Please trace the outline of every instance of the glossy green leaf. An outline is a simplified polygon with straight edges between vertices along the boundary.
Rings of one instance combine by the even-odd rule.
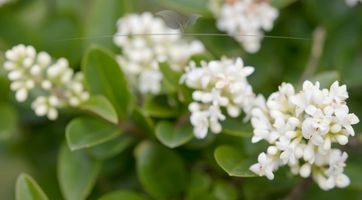
[[[187,195],[187,199],[192,200],[196,200],[201,198],[204,194],[209,193],[209,190],[211,186],[212,181],[209,175],[204,172],[200,170],[194,170],[191,175],[190,181],[188,185]]]
[[[180,146],[186,143],[192,139],[193,137],[192,127],[188,124],[183,125],[179,127],[174,127],[177,126],[173,124],[170,122],[166,121],[162,121],[157,124],[156,129],[156,136],[162,144],[163,144],[168,147],[173,148]]]
[[[120,191],[116,191],[106,194],[99,199],[100,200],[146,200],[146,198],[144,196],[132,191],[122,190],[118,190]]]
[[[15,131],[17,123],[17,114],[15,110],[11,105],[4,103],[0,103],[0,139],[5,139],[9,138],[14,131]]]
[[[92,96],[88,101],[81,105],[81,108],[85,110],[89,111],[115,124],[119,123],[118,122],[118,119],[117,114],[113,106],[108,100],[106,97],[102,96],[98,95],[100,96]]]
[[[16,182],[16,188],[15,199],[18,200],[47,200],[48,198],[41,188],[32,177],[26,174],[21,174],[18,178]]]
[[[67,125],[66,130],[66,136],[67,142],[69,146],[72,151],[80,149],[87,148],[103,143],[112,139],[118,136],[121,132],[120,128],[115,125],[109,123],[95,118],[87,117],[78,118],[74,119]]]
[[[249,170],[250,165],[251,166],[252,162],[248,161],[242,153],[238,151],[234,148],[230,146],[221,146],[216,149],[214,153],[214,156],[217,163],[221,168],[231,176],[244,177],[252,177],[257,176]]]
[[[129,90],[128,85],[126,78],[117,62],[115,61],[114,56],[105,50],[97,47],[94,47],[89,49],[85,57],[82,68],[83,72],[85,76],[85,82],[89,89],[92,94],[100,94],[106,96],[113,105],[116,110],[119,117],[123,119],[127,117],[131,102],[131,94]]]
[[[57,172],[58,176],[58,179],[61,191],[65,199],[70,200],[81,200],[85,199],[90,193],[95,183],[99,173],[101,166],[100,162],[89,157],[83,150],[71,152],[66,145],[63,145],[59,152]]]
[[[154,124],[151,118],[144,113],[144,111],[137,107],[136,106],[133,110],[131,116],[130,114],[130,119],[135,126],[142,131],[148,135],[152,137],[154,137]]]
[[[118,154],[122,152],[133,144],[135,143],[135,138],[131,137],[127,135],[120,135],[120,136],[107,142],[98,145],[87,149],[87,153],[91,156],[97,159],[101,160],[105,160],[117,155]]]
[[[143,187],[153,198],[158,199],[171,199],[175,197],[179,197],[182,191],[184,190],[186,182],[186,172],[184,164],[180,158],[175,152],[158,145],[145,141],[138,145],[135,151],[137,169],[137,173],[140,181]]]

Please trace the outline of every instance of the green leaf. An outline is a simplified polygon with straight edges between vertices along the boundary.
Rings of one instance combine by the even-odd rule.
[[[16,182],[16,188],[15,199],[18,200],[47,200],[48,198],[41,188],[32,177],[26,174],[21,174],[18,178]]]
[[[236,190],[234,186],[229,183],[224,181],[217,181],[213,189],[213,193],[216,198],[216,199],[221,200],[234,200],[238,199],[238,195]]]
[[[178,105],[170,105],[172,104],[176,104],[176,102],[173,102],[171,98],[169,98],[166,96],[156,96],[145,101],[143,109],[145,113],[146,114],[153,117],[162,118],[170,118],[175,117],[179,115],[179,110],[177,106]]]
[[[135,192],[126,190],[118,190],[120,191],[116,191],[106,194],[99,199],[100,200],[145,200],[147,199],[143,196]]]
[[[100,96],[93,96],[86,102],[80,108],[91,112],[103,118],[112,123],[117,124],[118,122],[117,114],[114,108],[111,103],[110,103],[106,97],[102,96],[98,95]]]
[[[131,115],[130,114],[130,119],[135,125],[136,126],[145,133],[147,133],[149,137],[154,137],[154,124],[151,118],[145,114],[144,113],[140,108],[136,107],[135,106]]]
[[[82,68],[85,76],[85,82],[89,89],[92,94],[101,94],[108,98],[113,105],[116,110],[119,117],[123,119],[127,117],[131,102],[131,94],[129,90],[127,81],[125,76],[121,70],[119,64],[114,60],[114,56],[102,49],[97,47],[94,47],[89,49],[85,57]]]
[[[318,74],[311,78],[311,80],[312,82],[319,81],[321,86],[321,88],[329,88],[333,83],[334,82],[340,79],[340,75],[338,71],[328,71]]]
[[[175,90],[177,89],[179,85],[179,81],[181,76],[181,74],[171,69],[171,68],[168,63],[167,63],[164,62],[159,64],[160,69],[164,77],[163,81],[164,80],[167,81],[170,86]]]
[[[250,124],[246,123],[244,123],[242,118],[238,117],[240,118],[229,118],[229,119],[222,122],[223,132],[223,133],[234,136],[243,137],[251,137],[252,135],[252,129]]]
[[[58,165],[57,169],[58,179],[60,186],[61,191],[65,199],[70,200],[80,200],[85,199],[90,193],[94,185],[98,175],[102,164],[98,161],[90,158],[83,150],[71,152],[66,145],[63,145],[60,150],[58,160]]]
[[[200,197],[209,192],[209,191],[211,184],[212,181],[209,175],[204,172],[200,170],[194,170],[191,175],[191,179],[189,184],[188,187],[187,195],[187,199],[191,200],[195,199],[200,199]]]
[[[4,103],[0,103],[0,139],[5,139],[9,138],[14,131],[15,131],[17,123],[17,114],[14,108],[8,104]]]
[[[277,7],[275,8],[280,9],[284,8],[297,1],[298,0],[272,0],[271,2],[272,6]]]
[[[110,158],[122,152],[136,142],[134,138],[127,135],[121,135],[117,138],[109,141],[93,147],[87,149],[87,153],[91,156],[97,159],[101,160],[105,160]]]
[[[209,17],[212,15],[211,14],[208,8],[208,1],[210,0],[196,0],[198,1],[192,0],[171,0],[173,1],[165,0],[156,0],[163,6],[165,6],[171,9],[184,12],[188,14],[189,14],[193,13],[202,15],[202,17]]]
[[[66,130],[66,138],[69,146],[72,151],[80,149],[87,148],[103,143],[117,137],[121,132],[120,128],[114,125],[96,118],[87,117],[78,118],[74,119],[67,125]]]
[[[214,156],[217,163],[221,168],[231,176],[242,177],[252,177],[257,176],[249,170],[250,165],[251,166],[252,162],[248,161],[242,154],[243,153],[236,150],[236,149],[230,146],[224,145],[226,146],[221,146],[216,149],[214,153]]]
[[[189,124],[180,126],[181,127],[176,127],[170,122],[166,121],[162,121],[157,124],[156,129],[156,136],[162,144],[163,144],[168,147],[173,148],[180,146],[186,143],[192,139],[193,137],[192,131],[192,127]]]
[[[153,198],[158,199],[171,199],[174,197],[178,197],[185,188],[186,180],[186,172],[184,164],[179,156],[174,152],[161,146],[145,141],[138,145],[135,151],[137,170],[138,176],[140,181],[144,188]]]

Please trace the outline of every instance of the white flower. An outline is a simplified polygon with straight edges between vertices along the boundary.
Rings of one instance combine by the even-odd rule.
[[[62,58],[56,61],[52,62],[50,55],[45,52],[41,52],[37,53],[35,49],[31,46],[17,45],[5,53],[6,60],[4,64],[4,68],[8,73],[8,77],[11,82],[10,88],[14,91],[17,101],[22,102],[26,101],[31,93],[37,96],[33,102],[32,107],[38,116],[47,116],[49,119],[54,120],[58,117],[58,113],[57,109],[68,105],[72,106],[76,106],[89,99],[89,94],[85,89],[83,83],[83,77],[81,73],[74,73],[66,59]]]
[[[362,0],[346,0],[346,4],[351,7],[356,6],[359,2],[362,3]]]
[[[278,10],[274,8],[266,1],[244,0],[236,0],[231,2],[225,2],[220,9],[215,9],[216,4],[213,3],[213,11],[217,18],[217,26],[220,30],[225,31],[232,36],[243,45],[246,51],[250,53],[254,53],[258,51],[260,47],[261,40],[263,36],[263,30],[268,31],[272,29],[274,21],[278,16]]]
[[[348,154],[332,147],[333,142],[344,146],[348,141],[348,137],[355,135],[352,126],[360,121],[355,114],[349,112],[346,102],[348,96],[347,89],[345,85],[340,86],[338,81],[334,82],[329,89],[320,89],[320,85],[318,82],[314,84],[305,80],[302,90],[296,93],[292,85],[284,83],[280,86],[278,91],[270,95],[264,106],[254,107],[251,113],[251,121],[254,128],[254,136],[251,138],[253,143],[265,140],[270,143],[271,147],[278,150],[268,151],[262,155],[267,158],[277,158],[278,162],[276,161],[271,164],[265,160],[251,166],[250,169],[261,176],[266,175],[270,180],[271,174],[267,175],[264,171],[257,170],[261,165],[263,169],[271,169],[276,170],[281,166],[288,165],[294,174],[299,174],[303,177],[308,177],[311,175],[321,188],[327,190],[336,187],[346,187],[349,183],[349,179],[343,172]]]
[[[117,56],[117,59],[120,65],[129,76],[130,82],[143,94],[147,93],[158,94],[161,92],[161,85],[162,75],[159,69],[159,62],[167,62],[174,71],[181,71],[184,69],[192,55],[203,53],[204,49],[202,43],[196,40],[188,42],[181,38],[180,31],[169,28],[161,18],[154,17],[151,13],[146,12],[141,14],[132,14],[119,19],[117,23],[118,30],[114,37],[114,43],[122,49],[122,55]]]
[[[206,137],[209,127],[212,133],[219,133],[223,130],[220,122],[225,120],[226,116],[222,112],[222,108],[226,109],[228,115],[232,117],[238,117],[242,109],[248,117],[254,105],[258,105],[256,104],[263,99],[258,100],[256,99],[251,87],[246,79],[255,69],[252,67],[245,66],[241,58],[235,60],[223,58],[225,59],[206,62],[202,62],[200,67],[196,67],[196,63],[191,62],[188,71],[181,77],[181,82],[185,83],[190,88],[194,89],[192,96],[194,101],[190,104],[189,109],[191,113],[191,123],[194,127],[194,133],[197,138],[202,138]]]

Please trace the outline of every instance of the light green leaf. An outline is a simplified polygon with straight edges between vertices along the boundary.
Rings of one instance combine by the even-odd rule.
[[[131,137],[127,135],[121,135],[117,138],[109,141],[93,147],[87,149],[87,153],[91,156],[97,159],[101,160],[105,160],[110,158],[122,152],[133,144],[135,143],[135,138]]]
[[[113,105],[116,110],[119,117],[123,119],[127,117],[131,104],[131,94],[129,90],[127,81],[125,76],[121,70],[119,64],[114,60],[114,56],[107,52],[107,51],[97,47],[94,47],[89,49],[85,57],[82,67],[85,77],[85,82],[89,89],[92,94],[101,94],[108,98],[108,99]]]
[[[121,132],[120,128],[115,125],[109,123],[95,118],[87,117],[78,118],[74,119],[67,125],[66,130],[66,136],[67,142],[69,146],[72,151],[80,149],[87,148],[103,143],[117,137]]]
[[[114,108],[111,103],[110,103],[106,97],[102,96],[98,95],[100,96],[93,96],[86,102],[82,105],[81,104],[81,109],[83,109],[91,112],[103,118],[112,123],[117,124],[118,122],[117,114]]]
[[[184,164],[180,158],[175,152],[158,145],[145,141],[138,145],[135,151],[137,170],[138,176],[143,187],[153,198],[158,199],[171,199],[174,197],[178,197],[185,188],[186,180],[186,172]]]
[[[60,150],[58,160],[58,165],[57,169],[58,179],[61,191],[65,199],[70,200],[81,200],[85,199],[90,193],[95,183],[101,167],[101,163],[99,161],[91,159],[83,150],[71,152],[66,145],[63,145]]]
[[[166,121],[162,121],[157,124],[156,129],[156,136],[160,141],[163,144],[168,147],[173,148],[180,146],[186,143],[192,139],[193,135],[192,131],[192,127],[188,124],[183,125],[179,127],[175,127],[171,122]]]
[[[147,199],[143,196],[135,192],[131,191],[123,190],[118,190],[120,191],[115,191],[107,194],[101,197],[99,200],[145,200]]]
[[[16,188],[15,199],[18,200],[47,200],[48,198],[41,188],[32,177],[26,174],[21,174],[18,178],[16,182]]]
[[[11,105],[4,103],[0,103],[0,139],[5,139],[9,138],[14,131],[15,131],[17,123],[17,114],[15,110]]]
[[[231,176],[242,177],[252,177],[257,176],[249,170],[250,165],[251,166],[252,162],[248,161],[242,154],[243,153],[236,150],[236,149],[230,146],[224,145],[226,146],[221,146],[216,149],[214,153],[214,156],[217,163],[221,168]]]

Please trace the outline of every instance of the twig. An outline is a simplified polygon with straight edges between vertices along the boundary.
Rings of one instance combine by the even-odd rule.
[[[290,193],[286,196],[284,200],[299,200],[302,196],[304,192],[308,189],[312,182],[312,179],[310,178],[306,178],[308,179],[303,179]]]
[[[310,56],[308,60],[307,64],[300,81],[301,82],[311,77],[314,73],[315,72],[318,65],[318,63],[323,52],[324,42],[325,44],[326,33],[325,29],[321,27],[317,27],[314,32],[313,36],[313,40],[311,52]]]

